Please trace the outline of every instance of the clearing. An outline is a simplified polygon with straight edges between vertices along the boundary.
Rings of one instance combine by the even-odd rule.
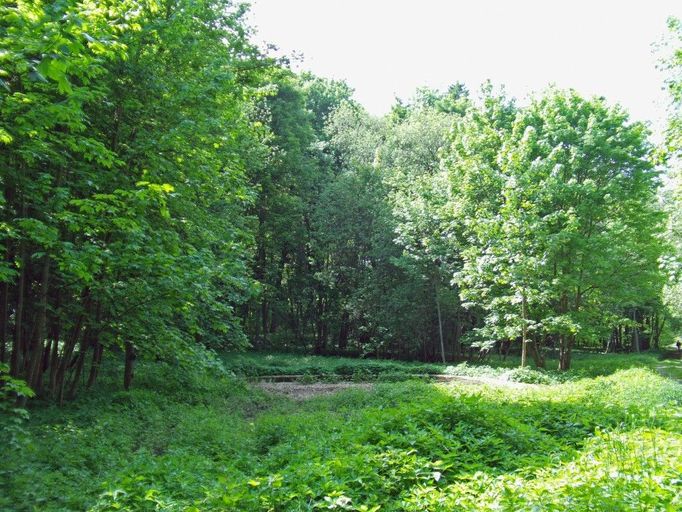
[[[436,365],[269,354],[227,354],[223,357],[231,377],[159,363],[140,362],[133,390],[120,391],[115,368],[105,369],[100,389],[60,408],[36,402],[30,420],[7,448],[0,474],[0,510],[259,511],[349,510],[356,511],[487,511],[573,510],[666,511],[682,509],[680,478],[682,471],[682,385],[655,372],[656,366],[679,363],[659,360],[653,355],[577,355],[575,369],[568,374],[513,368],[514,360],[490,360],[488,365]],[[262,376],[305,374],[304,382],[253,383]],[[469,382],[440,382],[409,378],[411,374],[445,374]],[[516,386],[470,385],[472,379],[511,383]]]

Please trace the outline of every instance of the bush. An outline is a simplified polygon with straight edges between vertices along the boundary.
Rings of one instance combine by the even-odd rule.
[[[515,382],[531,384],[554,384],[558,382],[558,378],[540,369],[534,369],[527,367],[516,368],[506,371],[503,376],[509,380]]]
[[[26,383],[25,381],[10,376],[8,364],[0,363],[0,434],[4,440],[3,444],[7,448],[16,449],[20,447],[26,439],[26,432],[23,427],[24,423],[29,417],[26,409],[17,405],[19,399],[24,398],[24,399],[33,397],[34,393]]]

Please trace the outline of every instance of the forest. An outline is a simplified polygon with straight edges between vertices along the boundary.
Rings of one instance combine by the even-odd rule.
[[[473,91],[460,81],[443,90],[423,87],[382,116],[371,115],[354,97],[352,84],[302,71],[256,44],[245,5],[226,0],[7,0],[0,4],[0,442],[0,510],[299,511],[305,510],[406,511],[682,510],[682,364],[682,20],[670,18],[660,61],[670,102],[666,129],[660,139],[616,102],[552,86],[522,102],[489,80]]]

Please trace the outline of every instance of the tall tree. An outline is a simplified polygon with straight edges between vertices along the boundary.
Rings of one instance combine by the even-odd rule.
[[[465,263],[461,278],[465,296],[483,305],[488,312],[487,335],[525,339],[529,328],[536,336],[536,342],[548,335],[558,345],[561,371],[569,369],[573,345],[600,342],[616,322],[629,321],[624,306],[636,307],[657,296],[661,285],[658,270],[659,245],[657,239],[662,220],[655,199],[658,182],[651,160],[646,128],[639,123],[630,123],[621,108],[608,106],[603,99],[585,100],[575,93],[551,90],[517,115],[510,130],[491,131],[489,137],[500,142],[481,167],[481,151],[462,152],[469,140],[455,139],[451,164],[455,201],[465,211],[476,211],[467,218],[471,247],[464,252]],[[478,137],[484,138],[489,125],[478,129]]]
[[[13,375],[23,377],[35,388],[60,399],[75,392],[89,364],[88,384],[95,381],[104,350],[125,353],[124,386],[129,387],[138,353],[192,365],[202,346],[239,346],[246,342],[233,309],[252,292],[247,267],[252,243],[246,209],[252,199],[243,164],[261,142],[248,114],[264,62],[246,40],[242,9],[225,0],[99,2],[66,0],[62,2],[20,2],[2,5],[2,16],[9,26],[3,34],[3,96],[0,107],[4,201],[2,207],[4,249],[2,309],[3,358],[10,359]]]
[[[682,168],[679,161],[682,156],[682,20],[671,17],[668,21],[669,30],[668,47],[669,53],[665,55],[662,63],[668,74],[666,82],[670,98],[668,113],[669,119],[665,135],[665,145],[662,152],[669,164],[668,185],[665,191],[664,199],[669,215],[666,236],[670,249],[670,253],[664,262],[670,278],[666,285],[663,299],[669,311],[673,327],[678,330],[682,325]]]

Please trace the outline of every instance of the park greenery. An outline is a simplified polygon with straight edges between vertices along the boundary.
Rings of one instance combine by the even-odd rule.
[[[679,511],[682,438],[682,385],[655,372],[660,361],[653,355],[578,355],[570,372],[547,371],[549,377],[563,377],[543,384],[496,383],[479,385],[467,382],[433,383],[426,380],[396,380],[396,374],[413,372],[409,364],[378,361],[368,368],[362,359],[266,354],[243,356],[230,354],[224,363],[230,371],[252,366],[290,371],[316,368],[319,372],[377,376],[370,389],[360,387],[302,401],[267,393],[228,373],[191,371],[178,374],[178,368],[163,362],[141,361],[135,385],[128,393],[120,388],[115,367],[105,366],[92,391],[62,407],[44,404],[34,409],[18,440],[22,447],[7,452],[0,473],[0,510],[170,511],[283,511],[324,510],[375,511],[594,511]],[[472,367],[470,375],[507,370],[496,355],[487,367]]]
[[[682,367],[666,358],[679,356],[682,304],[682,21],[671,18],[660,59],[670,97],[669,120],[661,141],[610,99],[549,87],[522,104],[488,81],[475,92],[456,82],[444,91],[422,88],[381,117],[371,115],[354,99],[351,85],[302,72],[254,43],[246,6],[229,0],[17,0],[0,2],[0,446],[0,510],[354,510],[358,511],[555,510],[681,510]],[[306,382],[355,383],[339,393],[303,401],[267,392],[257,382],[280,375]]]

